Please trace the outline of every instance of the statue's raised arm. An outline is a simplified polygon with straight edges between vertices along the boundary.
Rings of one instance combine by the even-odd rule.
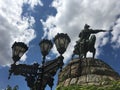
[[[90,29],[90,26],[87,24],[85,24],[84,29],[80,32],[79,37],[82,39],[89,39],[90,35],[92,34],[96,34],[100,32],[111,32],[113,30],[108,30],[96,29]]]
[[[96,30],[91,29],[89,30],[91,34],[95,34],[101,32],[112,32],[114,30],[106,30],[94,29]]]
[[[90,34],[95,34],[101,32],[106,32],[106,30],[102,30],[96,29],[94,30],[92,29],[88,30],[92,33]]]

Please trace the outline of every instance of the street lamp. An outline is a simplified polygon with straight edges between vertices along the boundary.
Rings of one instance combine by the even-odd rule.
[[[50,40],[44,39],[39,43],[41,51],[41,52],[43,56],[43,61],[45,60],[46,54],[47,56],[53,46],[52,42]]]
[[[46,85],[48,85],[52,88],[50,89],[52,90],[52,89],[54,78],[53,78],[59,68],[63,69],[62,68],[63,64],[64,65],[63,61],[64,57],[62,55],[66,50],[69,43],[70,43],[70,39],[68,35],[63,33],[59,33],[61,34],[57,34],[54,39],[55,44],[57,49],[60,54],[60,56],[53,60],[49,61],[46,61],[45,63],[45,58],[49,53],[51,49],[53,46],[52,42],[49,40],[45,39],[41,40],[41,42],[39,44],[41,51],[41,53],[43,57],[42,66],[40,64],[36,63],[35,63],[32,65],[20,64],[16,65],[16,62],[20,60],[20,59],[23,55],[28,49],[27,45],[21,42],[15,42],[12,47],[12,57],[14,62],[15,63],[11,64],[11,67],[9,71],[9,79],[12,74],[17,75],[21,75],[25,77],[25,79],[27,82],[28,88],[29,86],[31,90],[44,90],[44,87],[45,89]]]
[[[39,43],[42,55],[43,55],[42,67],[41,70],[42,68],[41,73],[39,80],[40,78],[40,87],[36,87],[39,88],[44,89],[42,83],[43,83],[44,71],[44,67],[46,55],[48,55],[48,54],[53,46],[52,42],[50,40],[44,39]]]
[[[63,33],[59,33],[55,36],[54,40],[57,50],[60,54],[61,55],[65,52],[67,48],[69,43],[70,43],[70,39],[68,35]]]
[[[66,50],[68,46],[68,45],[70,42],[71,41],[68,35],[63,33],[59,33],[55,36],[54,40],[57,50],[60,54],[62,57],[62,55]],[[60,73],[62,70],[62,65],[60,68]]]
[[[15,42],[12,47],[12,57],[15,64],[17,61],[19,61],[19,60],[28,49],[27,45],[21,42]]]

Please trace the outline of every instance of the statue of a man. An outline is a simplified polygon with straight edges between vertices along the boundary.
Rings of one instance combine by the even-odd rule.
[[[84,28],[80,33],[79,35],[80,39],[79,41],[81,42],[86,41],[84,42],[89,42],[89,39],[91,34],[95,34],[101,32],[106,32],[106,30],[97,30],[99,29],[95,30],[89,28],[91,27],[87,24],[85,24]]]
[[[94,58],[96,50],[94,46],[95,45],[96,37],[95,35],[91,35],[91,34],[95,34],[101,32],[106,32],[106,30],[100,30],[98,29],[94,30],[89,28],[91,27],[87,24],[85,24],[84,29],[80,32],[79,37],[80,38],[76,43],[75,47],[74,54],[78,54],[80,57],[84,57],[82,56],[86,57],[87,52],[89,51],[93,53],[93,58]]]

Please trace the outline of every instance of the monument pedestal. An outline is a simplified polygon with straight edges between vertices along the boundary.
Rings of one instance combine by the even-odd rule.
[[[118,73],[113,70],[110,66],[101,60],[97,59],[90,58],[86,58],[84,59],[80,59],[82,60],[76,59],[72,60],[67,66],[63,68],[62,72],[60,72],[58,79],[58,85],[62,86],[77,85],[109,85],[109,81],[113,81],[120,80],[120,77]]]

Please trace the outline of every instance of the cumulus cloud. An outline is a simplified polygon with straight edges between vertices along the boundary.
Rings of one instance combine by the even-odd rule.
[[[33,29],[33,25],[35,22],[34,17],[30,16],[24,17],[21,16],[22,12],[22,8],[24,3],[27,3],[31,5],[31,7],[35,7],[33,6],[38,4],[37,3],[42,5],[43,4],[39,1],[41,0],[34,0],[34,3],[33,0],[9,0],[11,1],[7,0],[0,0],[0,65],[8,65],[12,63],[11,56],[11,47],[15,40],[16,41],[21,42],[25,42],[27,44],[36,36],[34,31]],[[26,57],[26,54],[23,58],[24,61]]]
[[[47,20],[45,22],[41,20],[42,24],[43,22],[44,30],[45,33],[43,37],[48,36],[49,39],[51,39],[59,32],[67,33],[70,37],[72,42],[68,48],[69,49],[65,54],[65,56],[70,56],[72,53],[73,48],[75,44],[75,40],[76,42],[78,40],[78,36],[80,32],[83,28],[86,23],[90,25],[92,29],[101,29],[110,30],[111,28],[111,26],[114,30],[112,33],[113,37],[112,38],[112,42],[119,43],[120,46],[120,34],[120,33],[118,29],[119,24],[119,20],[118,15],[120,15],[120,9],[119,11],[120,5],[120,1],[116,0],[70,0],[54,0],[52,6],[56,8],[57,12],[56,16],[49,16]],[[97,51],[96,56],[99,56],[100,52],[100,50],[99,48],[105,45],[109,41],[109,37],[108,33],[102,33],[102,32],[96,35],[97,39],[96,44]],[[116,23],[117,21],[117,25],[113,25]],[[119,46],[115,46],[118,47],[120,47]]]
[[[38,5],[43,6],[43,2],[42,4],[41,0],[24,0],[24,3],[28,3],[31,7],[33,10],[34,6]]]
[[[116,25],[113,27],[114,31],[112,32],[113,38],[112,39],[112,43],[114,43],[113,48],[120,48],[120,18],[118,18],[116,22]]]

